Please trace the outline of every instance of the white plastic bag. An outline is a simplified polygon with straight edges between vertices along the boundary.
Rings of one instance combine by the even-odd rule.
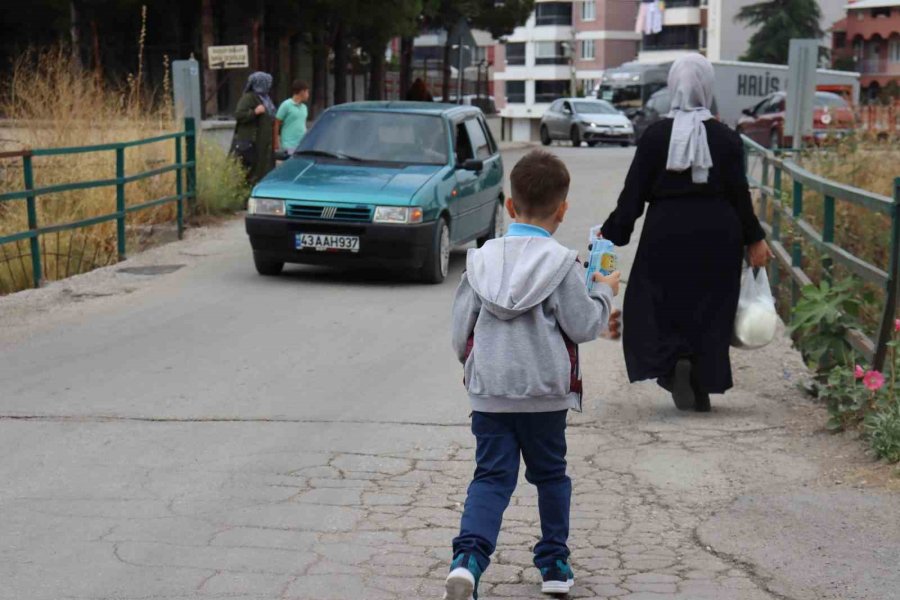
[[[738,307],[735,320],[732,345],[738,348],[749,349],[760,348],[767,345],[773,341],[777,331],[778,317],[765,268],[760,268],[754,275],[754,267],[748,267],[743,273]]]

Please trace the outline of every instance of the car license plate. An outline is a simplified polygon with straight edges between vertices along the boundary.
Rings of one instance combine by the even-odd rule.
[[[357,253],[360,247],[359,237],[342,235],[310,233],[298,233],[295,240],[297,249],[313,249],[317,251],[337,251]]]

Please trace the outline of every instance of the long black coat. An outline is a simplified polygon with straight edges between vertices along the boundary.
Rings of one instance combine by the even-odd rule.
[[[631,382],[667,376],[681,357],[693,357],[699,382],[708,393],[723,393],[733,386],[729,350],[739,293],[744,246],[766,237],[753,210],[743,162],[743,148],[739,136],[725,125],[713,120],[704,122],[713,163],[707,184],[693,184],[690,170],[678,173],[665,170],[673,120],[666,119],[651,126],[641,138],[617,206],[604,225],[602,235],[618,246],[628,245],[636,221],[649,205],[640,243],[626,289],[623,316],[623,344],[629,377]]]

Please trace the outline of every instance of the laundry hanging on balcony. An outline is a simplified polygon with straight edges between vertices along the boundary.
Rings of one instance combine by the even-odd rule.
[[[657,0],[641,0],[634,32],[648,35],[661,33],[663,25],[664,3]]]

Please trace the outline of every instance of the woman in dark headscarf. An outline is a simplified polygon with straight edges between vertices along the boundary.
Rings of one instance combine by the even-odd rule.
[[[276,108],[269,95],[272,85],[272,75],[262,72],[254,72],[249,77],[242,96],[239,100],[235,111],[236,125],[232,151],[241,158],[248,170],[248,178],[251,183],[257,182],[275,167],[273,144],[274,120]]]
[[[747,248],[751,265],[764,267],[771,255],[763,231],[754,212],[744,167],[742,140],[733,130],[713,119],[709,109],[713,98],[714,70],[708,60],[697,53],[677,59],[670,71],[667,83],[672,94],[672,113],[649,128],[642,136],[616,208],[602,227],[602,235],[620,247],[629,243],[636,222],[649,204],[643,231],[627,287],[623,313],[625,359],[631,382],[652,379],[671,392],[676,405],[681,410],[710,411],[709,394],[722,394],[733,386],[729,350],[738,300],[743,257]]]

